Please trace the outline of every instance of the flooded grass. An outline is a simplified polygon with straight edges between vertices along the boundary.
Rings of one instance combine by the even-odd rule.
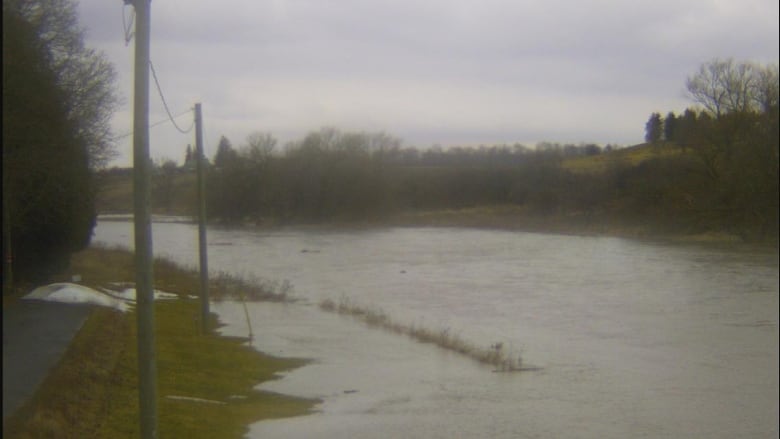
[[[157,259],[155,263],[155,288],[179,294],[181,299],[155,303],[156,343],[158,378],[158,421],[160,437],[209,438],[241,438],[247,433],[249,425],[260,420],[309,414],[316,401],[254,390],[259,383],[278,378],[280,373],[305,365],[305,360],[276,358],[259,353],[247,345],[245,338],[225,337],[215,334],[218,323],[214,314],[210,315],[210,333],[200,336],[197,321],[200,312],[197,300],[187,298],[197,294],[200,279],[194,270],[179,267],[169,261]],[[28,403],[3,423],[3,438],[108,438],[139,437],[137,339],[134,313],[122,313],[111,309],[95,308],[79,331],[61,360]],[[69,280],[78,272],[82,284],[95,288],[119,283],[131,286],[134,279],[133,254],[117,248],[90,248],[73,256],[71,270],[61,275],[61,280]],[[255,300],[285,300],[288,287],[276,284],[271,292],[268,285],[257,285],[234,276],[219,276],[210,285],[211,295],[222,298],[239,297]]]
[[[290,302],[294,300],[291,294],[293,290],[292,284],[286,280],[278,281],[258,278],[253,276],[245,277],[241,277],[222,271],[210,280],[214,290],[219,292],[219,294],[213,295],[212,299],[216,301],[230,299],[234,300],[251,301]]]
[[[338,302],[328,299],[320,302],[319,306],[321,310],[354,317],[370,326],[380,328],[401,335],[405,335],[419,342],[430,343],[444,349],[456,352],[484,364],[495,366],[496,371],[505,372],[529,370],[534,368],[524,368],[520,354],[514,354],[504,349],[503,343],[496,343],[487,348],[479,347],[465,340],[447,328],[437,330],[415,325],[404,325],[393,320],[387,313],[380,309],[361,306],[352,302],[347,297],[342,297]]]
[[[72,258],[71,268],[55,280],[62,282],[70,281],[73,276],[79,276],[81,283],[100,289],[115,289],[117,283],[123,283],[132,288],[135,280],[135,263],[133,253],[121,247],[111,247],[94,245],[89,249],[76,254]],[[288,280],[277,281],[251,276],[242,277],[222,271],[209,274],[209,295],[213,301],[232,300],[286,302],[292,301],[292,285]],[[199,269],[192,267],[183,266],[162,257],[155,257],[153,264],[154,288],[176,294],[181,297],[198,296],[200,289]]]
[[[197,301],[171,301],[156,303],[157,329],[159,437],[216,438],[239,438],[245,436],[249,424],[265,419],[302,415],[309,413],[315,401],[253,390],[259,383],[278,378],[281,372],[305,365],[305,360],[274,358],[252,350],[245,343],[245,339],[219,336],[213,330],[219,325],[214,317],[210,323],[212,332],[202,337],[191,323],[199,310]],[[113,389],[107,408],[108,417],[94,437],[138,437],[137,385],[136,380],[137,358],[135,349],[127,349],[116,366],[124,377]],[[129,346],[136,343],[135,328],[132,324],[127,339]]]

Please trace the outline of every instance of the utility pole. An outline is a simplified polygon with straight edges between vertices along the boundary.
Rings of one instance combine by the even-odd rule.
[[[199,210],[199,251],[200,273],[201,329],[202,334],[207,334],[208,330],[209,302],[208,277],[207,240],[206,238],[205,185],[204,171],[205,165],[205,157],[203,144],[201,103],[195,103],[195,125],[196,149],[197,163],[196,161]]]
[[[10,190],[6,190],[8,185],[4,183],[2,189],[2,200],[3,218],[2,223],[3,233],[2,238],[3,244],[2,287],[4,296],[10,294],[13,289],[13,249],[11,239],[11,224],[10,201],[9,196]],[[4,161],[5,164],[5,157],[3,157]]]
[[[2,292],[4,296],[11,293],[14,285],[13,274],[13,257],[11,211],[12,202],[10,197],[12,191],[9,182],[10,178],[5,177],[10,174],[6,170],[9,163],[8,157],[10,154],[7,148],[2,148],[2,190],[2,241],[3,249],[2,253],[3,257],[2,266]]]
[[[133,148],[134,158],[134,206],[136,285],[136,301],[138,354],[140,429],[142,439],[158,439],[157,410],[157,376],[155,348],[153,278],[152,263],[153,259],[150,208],[149,113],[150,30],[150,0],[123,0],[133,4],[136,12],[134,77],[135,75]]]

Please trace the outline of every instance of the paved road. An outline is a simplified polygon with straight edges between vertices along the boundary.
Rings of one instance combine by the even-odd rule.
[[[10,415],[32,396],[47,375],[63,355],[73,337],[85,321],[92,308],[88,305],[67,304],[30,300],[20,300],[2,309],[3,339],[3,419]]]

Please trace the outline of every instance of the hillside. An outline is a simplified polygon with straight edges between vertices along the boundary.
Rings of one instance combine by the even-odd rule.
[[[590,174],[595,174],[604,173],[617,165],[637,166],[646,161],[663,157],[664,158],[679,156],[683,154],[682,150],[671,142],[661,142],[655,145],[644,143],[603,153],[598,155],[567,158],[561,164],[562,168],[575,173]]]
[[[164,175],[156,174],[152,179],[152,210],[153,214],[179,215],[185,216],[195,214],[197,207],[197,198],[196,175],[191,171],[178,170],[173,175]],[[106,214],[129,213],[133,212],[133,174],[131,168],[115,169],[101,172],[97,177],[98,189],[96,199],[96,207],[98,214]]]

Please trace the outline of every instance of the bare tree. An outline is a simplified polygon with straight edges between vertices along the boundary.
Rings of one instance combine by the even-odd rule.
[[[266,162],[273,152],[276,146],[278,141],[271,133],[256,131],[247,136],[245,145],[242,149],[241,154],[245,158],[254,163],[258,164]]]
[[[769,112],[772,108],[777,109],[780,91],[780,81],[778,73],[778,64],[771,64],[764,67],[760,67],[757,71],[757,80],[753,83],[754,89],[753,96],[755,103],[761,112]]]
[[[74,125],[78,139],[86,145],[89,155],[89,164],[92,169],[100,168],[106,165],[116,154],[110,123],[114,111],[121,102],[115,87],[116,71],[104,54],[84,46],[84,29],[78,24],[77,3],[72,0],[4,0],[4,6],[17,11],[32,27],[46,49],[49,62],[56,76],[57,84],[64,93],[65,105],[69,122]]]
[[[751,62],[736,63],[733,59],[716,59],[702,65],[697,73],[689,77],[686,82],[686,88],[691,99],[700,104],[709,112],[718,119],[725,114],[734,112],[765,111],[773,105],[777,106],[777,65],[770,65],[765,67]]]

